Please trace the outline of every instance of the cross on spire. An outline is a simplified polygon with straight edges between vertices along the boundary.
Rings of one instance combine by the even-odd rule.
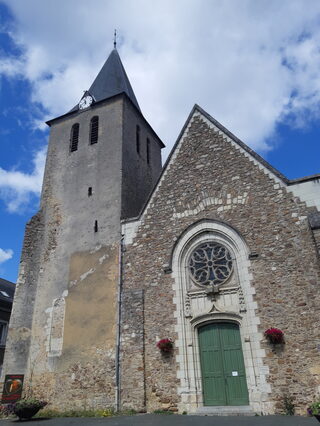
[[[113,42],[114,46],[114,49],[116,49],[117,41],[117,37],[116,28],[114,31],[114,44]]]

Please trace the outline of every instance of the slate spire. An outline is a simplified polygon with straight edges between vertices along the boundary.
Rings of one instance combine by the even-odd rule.
[[[140,112],[140,108],[130,83],[116,48],[114,48],[88,91],[94,98],[95,102],[98,102],[121,93],[126,93],[126,94],[137,108]]]

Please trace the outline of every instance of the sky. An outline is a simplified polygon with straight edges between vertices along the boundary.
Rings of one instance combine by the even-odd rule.
[[[25,225],[38,208],[45,160],[48,132],[45,121],[65,113],[78,103],[84,90],[88,89],[113,48],[113,31],[117,29],[117,48],[136,95],[143,114],[167,146],[162,156],[165,160],[195,102],[290,179],[320,173],[320,0],[161,0],[92,0],[0,0],[0,277],[15,282],[17,277]]]

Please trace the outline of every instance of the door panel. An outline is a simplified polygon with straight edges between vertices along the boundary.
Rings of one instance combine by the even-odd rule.
[[[199,331],[200,356],[202,372],[203,389],[205,405],[226,405],[225,393],[220,390],[225,388],[225,381],[223,369],[223,362],[219,334],[217,329],[215,328],[202,327]]]
[[[204,405],[246,405],[249,403],[242,349],[239,329],[238,325],[231,323],[213,323],[199,328],[199,339],[200,357],[203,387]]]

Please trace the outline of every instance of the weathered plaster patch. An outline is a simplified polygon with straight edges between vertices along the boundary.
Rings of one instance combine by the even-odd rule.
[[[62,352],[63,340],[64,320],[65,314],[65,297],[64,295],[61,297],[53,300],[52,307],[46,309],[45,311],[48,315],[47,320],[45,327],[46,335],[46,351],[50,357],[61,356]]]
[[[61,361],[61,369],[66,368],[72,360],[85,360],[92,351],[92,363],[100,350],[105,355],[108,350],[114,350],[117,304],[116,292],[118,281],[118,257],[119,251],[118,244],[106,246],[91,251],[75,253],[71,256],[69,270],[69,292],[66,301],[66,310],[63,349],[65,355]]]
[[[101,246],[103,245],[99,244],[97,246],[93,248],[90,252],[90,254],[92,254],[98,251],[103,247]]]
[[[106,254],[104,255],[103,256],[99,258],[99,264],[102,264],[108,257]]]
[[[80,276],[80,281],[82,281],[88,277],[90,275],[94,273],[95,269],[93,268],[91,268],[91,269]],[[99,258],[99,262],[100,264],[100,260]]]

